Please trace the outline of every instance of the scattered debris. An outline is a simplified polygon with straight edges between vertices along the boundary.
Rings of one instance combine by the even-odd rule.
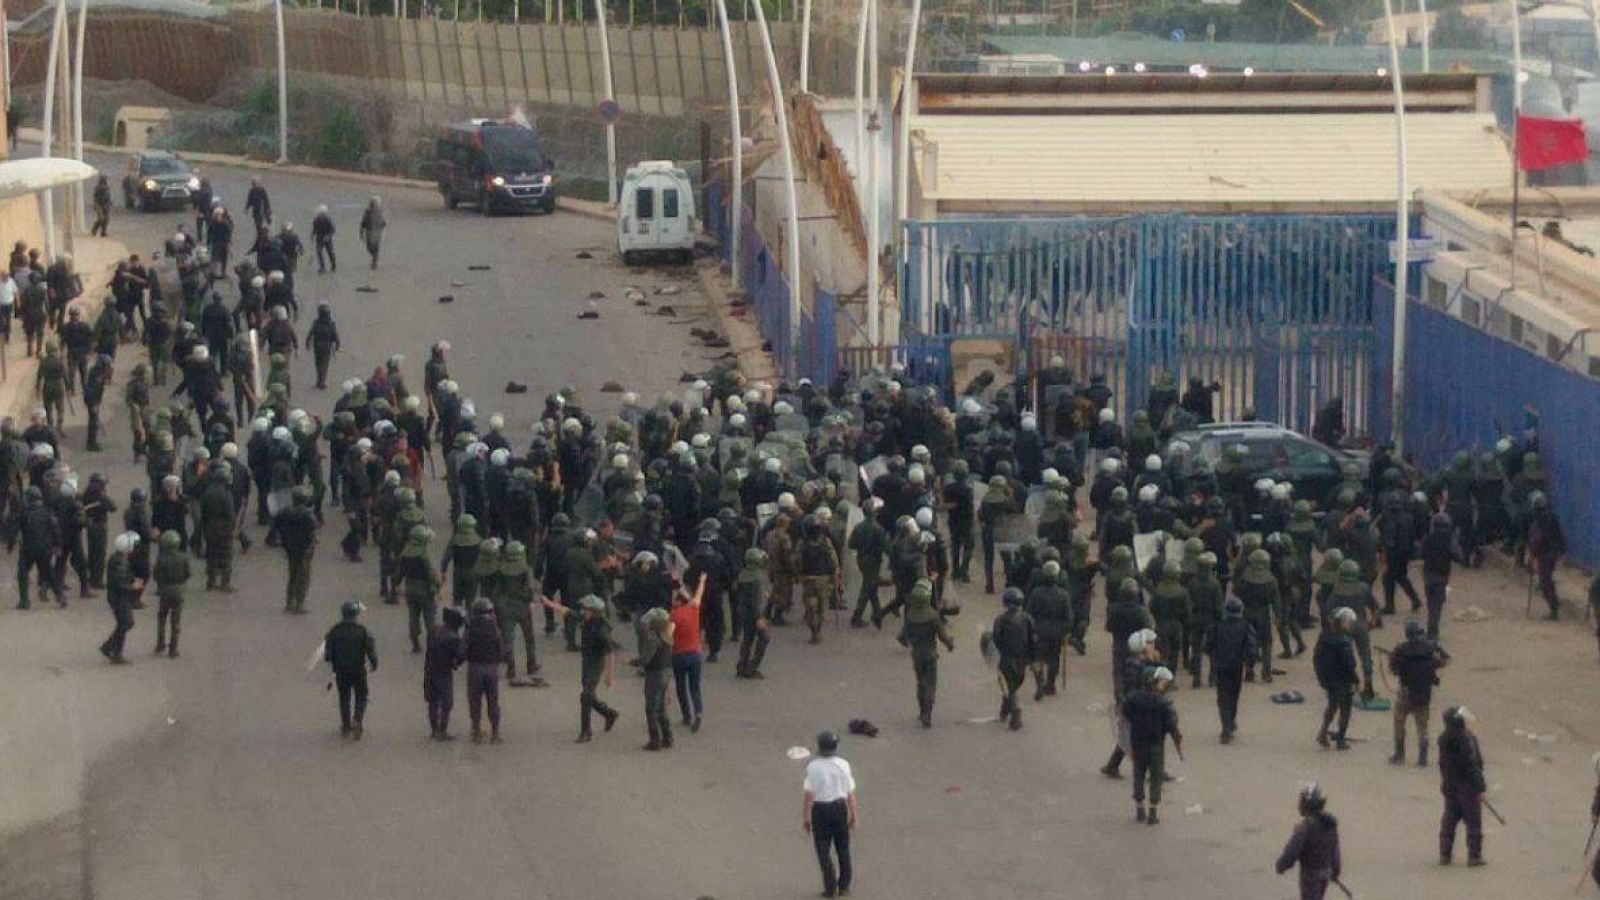
[[[637,307],[643,307],[647,308],[651,305],[649,302],[643,299],[636,299],[633,304]]]
[[[468,271],[489,271],[492,266],[485,264],[474,264],[468,266]]]
[[[864,719],[854,719],[849,721],[848,726],[848,731],[850,734],[861,735],[871,738],[875,738],[879,733],[879,728],[869,721]]]
[[[971,724],[988,724],[998,721],[998,716],[985,716],[983,717],[973,717],[966,720]]]
[[[964,790],[958,785],[949,785],[944,789],[944,793],[948,795],[960,795]]]
[[[603,393],[622,393],[625,389],[621,384],[615,381],[606,381],[599,390]]]
[[[1360,709],[1366,711],[1388,711],[1392,709],[1392,701],[1388,698],[1375,696],[1370,698],[1362,697],[1358,695],[1355,700],[1355,706]]]
[[[547,681],[544,678],[536,676],[529,676],[521,678],[513,678],[508,680],[508,686],[515,688],[544,688],[549,686]]]
[[[1490,620],[1492,615],[1476,605],[1468,605],[1466,608],[1455,613],[1453,617],[1456,622],[1481,622]]]
[[[674,317],[678,315],[674,307],[669,305],[663,305],[655,309],[655,315]]]
[[[177,722],[177,718],[170,716],[166,716],[166,724],[169,726],[175,725]]]
[[[529,388],[527,384],[513,381],[507,381],[505,388],[505,393],[510,394],[523,394],[527,393]]]
[[[707,348],[716,349],[724,349],[731,346],[727,338],[721,336],[705,340],[704,344]]]
[[[1204,807],[1199,803],[1198,803],[1185,807],[1185,815],[1199,815],[1204,813]]]
[[[793,746],[784,753],[789,760],[798,761],[808,758],[811,754],[809,750],[802,746]]]
[[[599,299],[604,299],[606,295],[603,291],[597,290],[591,290],[588,295],[588,298],[592,300]]]
[[[581,250],[574,255],[578,259],[594,259],[591,253],[585,250]]]
[[[451,293],[446,295],[442,295],[438,298],[438,302],[442,304],[449,304],[455,302],[455,296]]]
[[[678,381],[681,383],[692,383],[699,380],[699,376],[693,373],[685,372],[680,375]]]
[[[1281,704],[1297,704],[1304,703],[1305,697],[1298,691],[1292,689],[1270,695],[1269,699],[1274,703]]]
[[[1097,715],[1105,712],[1106,708],[1103,703],[1096,701],[1088,704],[1086,708],[1086,712]]]
[[[653,292],[659,295],[676,295],[681,293],[681,287],[676,285],[669,285],[665,286],[657,286]]]
[[[376,293],[378,292],[377,288],[367,285],[363,285],[354,289],[359,293]]]
[[[579,314],[577,318],[581,320],[591,320],[601,318],[598,312],[593,310],[589,310]]]

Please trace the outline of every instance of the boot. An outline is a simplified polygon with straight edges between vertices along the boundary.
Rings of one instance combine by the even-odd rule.
[[[472,727],[471,732],[471,741],[475,744],[481,744],[483,739],[483,733],[480,725],[475,723]]]
[[[500,744],[501,740],[499,726],[498,724],[491,724],[490,743],[493,744]]]
[[[1019,707],[1013,707],[1009,722],[1009,729],[1016,732],[1022,728],[1022,720]]]
[[[1146,820],[1146,824],[1152,826],[1158,824],[1159,820],[1156,806],[1153,803],[1149,810]]]
[[[1136,807],[1136,821],[1142,823],[1146,821],[1147,817],[1147,813],[1145,808],[1142,804]]]
[[[1422,742],[1420,748],[1417,766],[1421,767],[1428,767],[1429,748],[1426,742]]]
[[[615,709],[607,708],[601,712],[605,720],[604,731],[608,732],[612,730],[620,715]]]

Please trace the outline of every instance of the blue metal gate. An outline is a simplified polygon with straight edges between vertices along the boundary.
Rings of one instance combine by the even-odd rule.
[[[1122,217],[967,219],[907,223],[905,263],[899,278],[905,340],[995,334],[1014,335],[1024,352],[1051,345],[1039,335],[1061,335],[1081,374],[1106,374],[1123,413],[1143,405],[1151,382],[1159,373],[1220,383],[1219,416],[1236,417],[1250,408],[1260,417],[1307,429],[1317,407],[1336,395],[1343,399],[1352,428],[1365,431],[1369,392],[1373,278],[1387,267],[1387,244],[1394,230],[1392,217],[1354,216],[1146,214]]]

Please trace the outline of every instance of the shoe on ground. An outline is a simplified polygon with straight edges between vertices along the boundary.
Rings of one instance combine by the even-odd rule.
[[[1121,780],[1123,777],[1119,767],[1108,764],[1099,769],[1102,774],[1109,778]]]
[[[1136,809],[1136,821],[1142,823],[1146,821],[1147,817],[1147,813],[1144,807],[1141,806]]]
[[[1149,812],[1148,816],[1146,820],[1146,824],[1152,826],[1158,824],[1159,820],[1156,809],[1152,807]]]
[[[604,729],[607,733],[612,730],[620,715],[617,711],[612,710],[605,717],[605,724]]]
[[[592,741],[592,735],[589,733],[580,733],[575,742],[580,744],[587,743]]]
[[[1481,856],[1469,858],[1467,863],[1468,867],[1481,867],[1487,865],[1487,860]]]

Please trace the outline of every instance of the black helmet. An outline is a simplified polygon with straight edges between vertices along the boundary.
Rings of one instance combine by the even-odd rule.
[[[658,511],[662,509],[663,501],[659,494],[651,493],[646,496],[643,501],[643,508],[648,511]]]
[[[1318,784],[1312,783],[1302,789],[1299,796],[1299,808],[1302,815],[1307,815],[1320,812],[1325,808],[1326,798]]]
[[[1008,607],[1012,607],[1019,606],[1023,603],[1024,597],[1022,590],[1016,587],[1009,587],[1004,590],[1001,598],[1004,605]]]
[[[1243,609],[1243,603],[1238,597],[1229,597],[1224,604],[1224,613],[1227,618],[1238,618],[1242,617]]]
[[[1408,639],[1419,639],[1425,636],[1426,630],[1422,623],[1414,619],[1407,621],[1405,625],[1405,634]]]
[[[564,512],[558,512],[552,517],[551,524],[553,527],[562,528],[570,525],[570,517]]]
[[[817,735],[816,742],[818,754],[822,756],[832,756],[837,752],[839,741],[839,736],[831,730],[824,730]]]
[[[1219,496],[1213,496],[1207,502],[1205,508],[1206,515],[1214,517],[1226,515],[1227,511],[1227,507],[1225,501]]]
[[[353,620],[359,617],[362,611],[362,605],[359,601],[353,600],[348,600],[343,603],[341,607],[341,613],[344,620]]]

